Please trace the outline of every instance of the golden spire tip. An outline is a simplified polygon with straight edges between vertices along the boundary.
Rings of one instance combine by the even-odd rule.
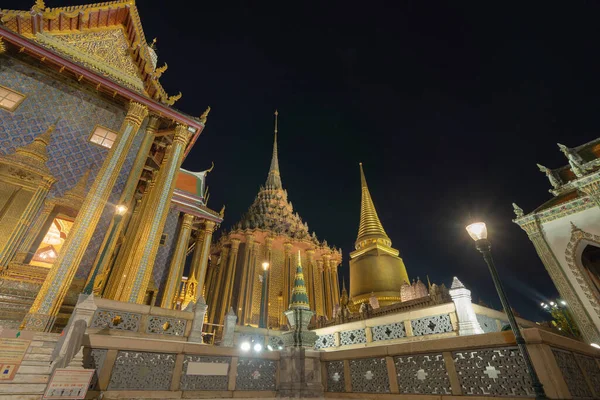
[[[276,108],[274,115],[275,115],[275,126],[274,133],[277,134],[278,132],[278,112]]]

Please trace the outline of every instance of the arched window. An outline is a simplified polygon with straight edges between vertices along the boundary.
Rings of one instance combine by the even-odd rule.
[[[600,294],[600,247],[592,244],[588,244],[584,249],[581,256],[581,263],[584,268],[585,272],[594,286],[598,294]]]

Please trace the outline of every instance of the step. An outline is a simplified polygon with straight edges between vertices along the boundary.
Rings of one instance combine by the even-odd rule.
[[[0,394],[16,394],[20,393],[27,394],[43,394],[46,388],[46,383],[38,384],[27,384],[21,383],[23,384],[0,384]]]
[[[54,349],[53,347],[32,347],[30,346],[27,354],[52,354]]]
[[[4,383],[12,383],[12,384],[16,383],[20,384],[21,383],[48,383],[50,376],[46,374],[19,374],[19,370],[14,377],[12,381],[6,382]]]
[[[50,362],[53,355],[49,354],[44,354],[26,353],[23,358],[23,361],[39,361]]]
[[[52,372],[51,367],[49,363],[46,363],[46,365],[24,365],[22,364],[17,372],[17,374],[31,374],[35,375],[40,374],[45,374],[49,375]]]
[[[42,394],[19,394],[9,395],[11,394],[5,395],[1,395],[0,393],[0,400],[38,400],[42,399]]]

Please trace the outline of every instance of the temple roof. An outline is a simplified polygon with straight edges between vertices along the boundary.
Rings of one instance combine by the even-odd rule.
[[[388,246],[391,246],[391,240],[387,235],[379,219],[369,191],[363,169],[362,164],[360,162],[361,186],[362,193],[361,204],[361,209],[359,229],[356,244],[357,249],[363,246],[365,242],[370,240],[381,241]]]
[[[168,66],[157,68],[157,56],[153,48],[154,42],[148,46],[134,0],[125,0],[68,7],[50,8],[45,6],[44,0],[37,0],[30,10],[0,10],[0,23],[6,28],[38,43],[42,46],[66,57],[75,62],[112,79],[122,85],[167,105],[172,105],[182,95],[168,96],[158,80]]]

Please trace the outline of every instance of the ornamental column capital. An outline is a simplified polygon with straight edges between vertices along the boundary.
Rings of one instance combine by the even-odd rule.
[[[291,242],[285,242],[283,245],[285,252],[290,252],[293,246]]]
[[[194,216],[190,214],[184,213],[183,216],[182,224],[182,228],[189,228],[191,229],[194,219]]]
[[[309,255],[314,255],[315,253],[315,249],[311,248],[308,249],[304,251]]]
[[[125,120],[135,125],[139,126],[148,114],[148,110],[146,106],[137,102],[131,101],[129,104],[128,111]]]
[[[183,124],[177,124],[175,128],[173,143],[179,143],[183,145],[184,146],[186,146],[190,138],[192,137],[192,133],[188,130],[188,126]]]
[[[239,243],[240,245],[241,240],[237,238],[232,238],[231,241],[231,246],[232,252],[237,252],[239,248]]]
[[[254,233],[246,233],[245,235],[247,243],[250,245],[252,245],[254,243],[255,237]]]
[[[155,134],[158,130],[160,125],[161,119],[158,115],[152,113],[149,117],[148,122],[146,128],[146,132],[148,133]]]
[[[274,239],[275,238],[271,236],[267,236],[265,239],[265,244],[268,250],[271,250]]]
[[[209,220],[205,220],[203,230],[207,233],[211,233],[214,231],[216,224],[214,221]]]

